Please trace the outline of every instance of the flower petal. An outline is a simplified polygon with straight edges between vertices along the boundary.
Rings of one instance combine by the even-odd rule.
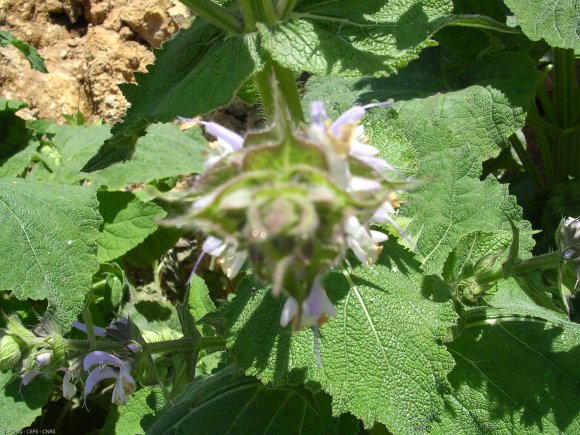
[[[341,115],[332,123],[331,127],[331,131],[334,136],[338,137],[341,133],[341,129],[344,125],[359,122],[364,115],[366,111],[364,107],[360,106],[353,106]]]
[[[212,256],[216,257],[220,256],[224,252],[228,245],[220,239],[212,236],[209,236],[204,243],[202,248],[204,252]]]
[[[356,176],[352,176],[349,185],[349,189],[353,192],[371,192],[379,190],[382,184],[379,181],[367,178]]]
[[[72,371],[66,371],[63,378],[63,395],[66,399],[71,400],[77,392],[77,389],[73,382],[74,376]]]
[[[126,405],[128,398],[128,396],[134,393],[136,389],[136,384],[133,378],[130,373],[130,369],[129,366],[121,368],[119,375],[116,380],[112,395],[112,403],[120,405]]]
[[[22,376],[21,380],[23,385],[28,385],[33,379],[39,375],[40,375],[40,371],[35,367],[33,367],[30,371],[23,376]]]
[[[90,372],[85,382],[84,395],[84,399],[86,400],[87,395],[91,394],[95,388],[97,384],[103,380],[113,378],[117,378],[119,375],[119,371],[111,367],[107,367],[103,369],[98,367]]]
[[[92,366],[97,365],[110,365],[118,367],[122,367],[126,365],[126,363],[118,357],[109,353],[102,351],[93,351],[86,355],[83,362],[83,367],[85,371],[88,371]]]
[[[285,327],[298,315],[298,304],[296,299],[291,296],[289,296],[283,308],[280,318],[280,326]]]
[[[226,144],[234,150],[238,150],[242,148],[244,142],[244,138],[236,133],[224,127],[219,124],[213,122],[197,121],[198,123],[203,125],[206,132],[216,137],[220,141],[224,144]]]
[[[328,117],[325,111],[324,107],[323,102],[319,101],[312,101],[310,109],[311,119],[312,123],[321,128],[325,127],[324,126],[324,122]]]
[[[310,293],[304,302],[299,325],[301,327],[319,327],[329,317],[336,316],[337,312],[335,307],[329,299],[321,285],[319,277],[316,277],[313,283]]]
[[[95,336],[105,337],[106,335],[106,328],[99,327],[97,326],[93,326],[93,332]],[[87,333],[87,326],[84,324],[77,321],[73,321],[75,322],[72,322],[72,327],[73,327],[86,333]]]

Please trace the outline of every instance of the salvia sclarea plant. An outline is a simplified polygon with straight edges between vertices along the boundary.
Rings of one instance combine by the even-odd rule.
[[[0,239],[2,243],[0,364],[2,383],[0,426],[15,431],[28,427],[62,432],[149,433],[575,433],[579,432],[580,282],[579,96],[575,70],[580,44],[580,18],[575,1],[498,1],[278,0],[241,1],[183,0],[198,16],[158,52],[154,66],[121,88],[131,105],[124,119],[114,126],[82,126],[82,116],[68,116],[69,125],[22,120],[16,112],[26,104],[0,98]],[[259,127],[240,130],[213,120],[210,112],[238,98],[264,117]],[[40,72],[45,68],[36,50],[2,30],[0,44],[17,46]]]

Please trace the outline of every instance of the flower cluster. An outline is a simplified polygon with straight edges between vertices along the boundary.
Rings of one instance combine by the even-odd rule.
[[[388,178],[389,173],[399,176],[396,169],[379,156],[379,150],[369,144],[360,121],[368,108],[387,105],[383,103],[352,107],[332,122],[320,101],[312,103],[310,114],[312,122],[296,130],[289,122],[285,108],[279,104],[270,130],[250,134],[245,138],[216,123],[197,121],[217,140],[211,144],[205,171],[196,183],[191,211],[174,222],[178,225],[191,224],[204,230],[209,236],[203,245],[203,252],[215,258],[229,278],[235,278],[247,260],[257,277],[272,284],[273,294],[278,295],[283,292],[288,296],[280,320],[282,327],[291,323],[297,329],[306,326],[317,326],[337,313],[321,284],[323,274],[343,259],[348,247],[362,264],[369,265],[376,261],[381,251],[381,243],[387,239],[387,234],[368,228],[371,223],[390,223],[396,226],[393,216],[398,205],[397,190],[408,186],[409,182],[398,177]]]

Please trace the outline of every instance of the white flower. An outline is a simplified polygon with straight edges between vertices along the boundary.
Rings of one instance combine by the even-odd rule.
[[[354,157],[379,172],[396,169],[379,156],[379,150],[365,142],[364,127],[359,124],[367,109],[373,107],[391,105],[387,103],[378,103],[352,107],[342,114],[333,123],[329,120],[321,101],[314,101],[311,105],[311,118],[312,122],[307,133],[308,138],[322,145],[327,157],[331,177],[343,188],[351,192],[364,191],[374,191],[380,187],[380,183],[375,180],[359,177],[352,177],[347,157]]]
[[[31,370],[29,370],[26,374],[22,376],[21,380],[23,385],[27,385],[36,377],[41,374],[41,369],[45,367],[49,364],[52,357],[52,352],[42,352],[36,355],[34,364]]]
[[[77,376],[74,371],[67,370],[64,375],[63,380],[63,395],[66,399],[71,400],[77,392],[77,389],[73,382],[73,381]]]
[[[218,124],[213,122],[198,121],[196,122],[204,126],[206,132],[216,137],[217,141],[210,144],[209,155],[204,167],[208,168],[216,164],[221,158],[242,148],[244,141],[243,137],[232,131]]]
[[[136,384],[130,373],[131,367],[130,362],[121,360],[119,357],[102,351],[93,351],[85,357],[83,365],[85,372],[95,365],[99,365],[90,372],[85,383],[84,393],[85,407],[86,405],[86,398],[95,388],[100,381],[107,379],[116,379],[112,395],[112,402],[121,405],[126,405],[129,395],[135,392],[136,388]]]
[[[365,265],[370,265],[376,261],[381,250],[379,243],[386,241],[388,237],[387,235],[378,231],[370,230],[370,231],[365,228],[356,217],[351,215],[345,221],[343,229],[346,235],[346,241],[348,245],[353,251],[356,257]]]
[[[293,297],[289,296],[283,308],[280,319],[281,326],[284,327],[293,321],[295,329],[299,329],[303,327],[319,327],[330,317],[336,316],[336,309],[326,294],[320,283],[320,278],[317,276],[314,281],[309,295],[299,308],[297,300]]]
[[[247,250],[238,251],[234,246],[230,245],[218,238],[211,236],[209,236],[206,240],[202,248],[204,253],[206,253],[213,257],[217,257],[219,258],[218,262],[229,279],[233,279],[240,271],[247,257]]]

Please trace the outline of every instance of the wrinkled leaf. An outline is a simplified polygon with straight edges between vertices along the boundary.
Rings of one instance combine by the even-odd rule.
[[[24,180],[0,179],[0,244],[3,248],[0,255],[3,266],[0,272],[0,289],[13,289],[17,298],[48,299],[49,309],[64,331],[68,331],[72,322],[81,310],[85,293],[92,288],[92,276],[98,269],[96,240],[98,235],[97,229],[101,223],[95,191],[88,188],[48,184]]]
[[[151,202],[147,203],[140,200],[131,192],[118,192],[100,191],[97,196],[99,201],[99,209],[104,221],[98,240],[99,247],[97,257],[101,263],[113,260],[121,256],[143,242],[147,236],[153,233],[158,227],[158,221],[167,215],[162,208]]]
[[[323,393],[314,394],[301,387],[279,387],[265,386],[256,379],[244,376],[235,366],[231,366],[214,375],[196,380],[175,400],[173,405],[164,409],[155,423],[147,433],[150,435],[159,434],[167,435],[188,432],[195,428],[196,433],[258,433],[263,434],[306,433],[329,434],[358,434],[358,422],[351,415],[343,415],[337,418],[332,416],[330,406],[331,398]]]
[[[452,368],[451,358],[439,341],[445,339],[447,329],[456,319],[449,303],[436,303],[421,296],[422,286],[427,285],[433,293],[444,289],[442,281],[428,280],[424,284],[417,263],[399,247],[394,247],[392,260],[380,260],[387,265],[356,268],[350,273],[356,287],[351,287],[343,275],[338,272],[330,273],[324,281],[324,286],[339,313],[320,328],[320,353],[323,367],[317,367],[313,334],[309,329],[294,333],[278,325],[284,299],[274,299],[267,288],[261,288],[254,293],[251,288],[259,285],[248,279],[241,282],[227,315],[230,326],[228,346],[235,361],[250,374],[257,376],[265,382],[316,383],[333,396],[333,413],[350,412],[370,426],[376,421],[382,422],[394,433],[424,432],[443,410],[441,394],[447,387],[446,375]]]
[[[532,2],[525,0],[505,0],[506,5],[514,12],[523,31],[530,39],[536,41],[544,38],[551,46],[563,48],[580,49],[580,9],[577,1],[571,0],[537,0]]]

